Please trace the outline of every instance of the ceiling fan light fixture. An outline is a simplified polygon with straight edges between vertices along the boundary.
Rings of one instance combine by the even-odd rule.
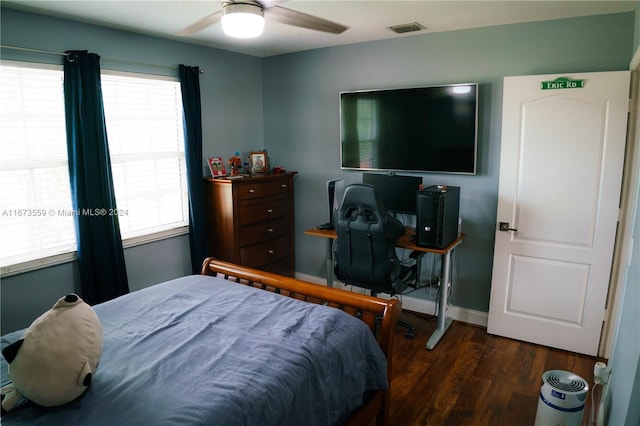
[[[223,6],[221,21],[224,33],[229,36],[239,38],[252,38],[260,36],[263,32],[265,23],[263,13],[263,9],[259,6],[255,4],[245,3],[228,3]]]

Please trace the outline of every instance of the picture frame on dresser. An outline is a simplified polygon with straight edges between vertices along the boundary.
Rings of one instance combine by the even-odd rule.
[[[222,157],[211,157],[207,159],[207,160],[210,171],[212,177],[223,177],[227,176],[227,173]]]
[[[252,171],[255,173],[265,173],[269,171],[268,160],[266,151],[259,151],[255,152],[250,152],[250,159],[252,167]]]

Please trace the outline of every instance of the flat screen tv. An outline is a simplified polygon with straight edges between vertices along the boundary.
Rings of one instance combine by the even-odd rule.
[[[367,170],[404,171],[467,174],[476,174],[477,145],[478,83],[392,89],[340,92],[341,164],[342,169]]]

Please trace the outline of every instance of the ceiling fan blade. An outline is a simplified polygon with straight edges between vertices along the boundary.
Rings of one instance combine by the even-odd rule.
[[[222,15],[222,11],[218,11],[204,18],[203,18],[191,25],[178,32],[177,35],[181,36],[185,36],[192,35],[213,24],[219,21]]]
[[[309,29],[337,34],[344,32],[348,27],[321,18],[275,5],[264,10],[265,18],[285,24]]]
[[[257,3],[259,4],[265,9],[270,8],[275,6],[279,3],[284,3],[288,1],[286,0],[261,0]]]

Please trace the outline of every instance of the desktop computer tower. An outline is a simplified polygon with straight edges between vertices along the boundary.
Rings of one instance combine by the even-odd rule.
[[[416,245],[423,247],[441,249],[446,247],[454,241],[458,236],[459,203],[460,193],[460,188],[458,187],[439,185],[434,185],[417,191]]]

